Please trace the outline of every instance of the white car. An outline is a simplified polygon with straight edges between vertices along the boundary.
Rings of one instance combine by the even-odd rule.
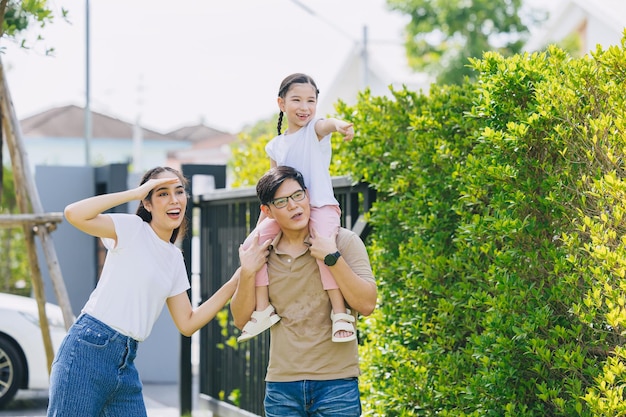
[[[10,401],[19,389],[47,389],[49,385],[49,378],[46,353],[44,347],[41,329],[39,326],[38,311],[36,300],[32,298],[10,294],[0,293],[0,409]],[[50,335],[55,353],[58,349],[62,340],[66,333],[62,311],[60,307],[50,303],[46,303],[46,311],[50,327]]]

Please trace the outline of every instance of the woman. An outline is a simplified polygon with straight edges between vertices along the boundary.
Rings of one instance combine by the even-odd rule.
[[[52,366],[48,416],[64,417],[107,416],[141,417],[146,416],[141,383],[134,363],[139,343],[147,338],[164,305],[167,305],[173,321],[182,334],[189,336],[210,321],[230,299],[236,287],[236,281],[232,279],[222,286],[212,297],[194,310],[187,294],[189,283],[182,253],[173,243],[185,234],[186,224],[185,213],[188,199],[185,189],[186,180],[179,171],[166,167],[156,167],[145,174],[139,187],[126,191],[96,196],[73,203],[66,207],[64,213],[67,221],[83,232],[100,238],[108,251],[99,281],[76,321],[72,326],[58,351]],[[140,201],[136,214],[105,214],[106,210],[134,200]]]

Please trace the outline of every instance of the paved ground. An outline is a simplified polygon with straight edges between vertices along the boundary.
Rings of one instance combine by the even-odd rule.
[[[148,417],[179,417],[179,409],[178,386],[175,384],[148,384],[144,383],[144,397],[148,413]],[[13,401],[4,409],[0,411],[0,416],[5,417],[45,417],[48,400],[47,391],[19,391]]]

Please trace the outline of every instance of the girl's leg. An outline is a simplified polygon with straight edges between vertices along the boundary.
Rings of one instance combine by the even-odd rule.
[[[269,300],[269,278],[267,270],[267,263],[257,272],[255,279],[256,288],[255,295],[256,306],[250,321],[243,327],[242,334],[236,339],[240,342],[248,340],[266,330],[280,320]],[[272,219],[267,218],[260,222],[257,226],[246,239],[242,245],[245,250],[253,244],[260,244],[269,239],[273,239],[278,233],[280,229],[277,223]]]
[[[333,332],[332,337],[334,341],[348,341],[352,340],[356,337],[356,333],[351,321],[340,317],[348,317],[349,312],[346,307],[345,300],[328,266],[323,261],[317,260],[323,287],[328,293],[331,304],[333,317],[337,315],[333,320]],[[311,208],[311,228],[316,230],[321,236],[334,236],[340,226],[340,216],[341,214],[339,206],[325,206],[317,208]]]
[[[344,298],[340,290],[338,289],[332,289],[326,290],[330,300],[333,313],[337,314],[338,313],[347,313],[347,309],[346,307]]]
[[[261,244],[269,239],[274,239],[280,230],[278,224],[272,219],[266,218],[258,224],[256,228],[252,231],[244,241],[242,245],[243,249],[248,249],[253,244]],[[266,286],[269,284],[269,280],[267,272],[267,265],[265,265],[256,273],[255,281],[257,286]]]
[[[262,286],[256,286],[255,290],[256,300],[256,306],[255,311],[262,311],[266,309],[270,305],[269,298],[269,290],[267,285]]]
[[[340,218],[341,212],[339,206],[325,206],[321,207],[311,207],[310,226],[310,230],[315,229],[318,234],[326,237],[335,236],[340,226]],[[317,261],[320,270],[320,274],[324,290],[338,289],[339,288],[330,271],[328,265],[327,267],[321,259]]]

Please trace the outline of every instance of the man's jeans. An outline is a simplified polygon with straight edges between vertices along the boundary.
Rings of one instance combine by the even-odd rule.
[[[266,417],[359,417],[361,413],[360,396],[357,377],[344,379],[320,381],[309,380],[290,382],[267,382],[264,404]]]

